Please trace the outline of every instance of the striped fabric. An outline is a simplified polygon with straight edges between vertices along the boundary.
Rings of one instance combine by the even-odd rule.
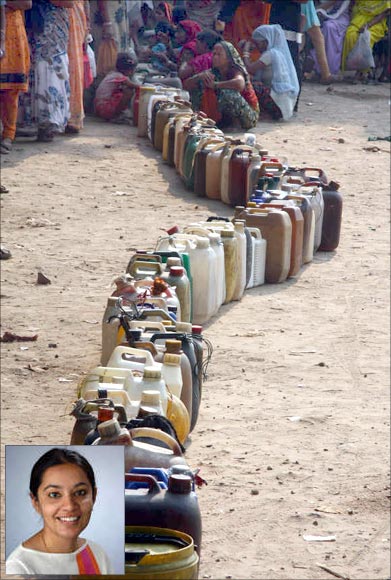
[[[101,574],[100,569],[93,553],[90,547],[88,546],[80,552],[76,557],[79,571],[79,574],[92,575],[97,574]]]

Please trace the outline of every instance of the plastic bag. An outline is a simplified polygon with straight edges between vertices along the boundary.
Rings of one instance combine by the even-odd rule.
[[[96,65],[95,54],[93,50],[90,45],[88,43],[86,51],[88,58],[91,71],[93,78],[96,78],[97,74],[97,69]]]
[[[353,48],[348,55],[346,60],[345,69],[346,70],[362,71],[371,68],[375,67],[374,59],[370,43],[370,33],[367,28],[361,33],[360,33],[357,41]]]

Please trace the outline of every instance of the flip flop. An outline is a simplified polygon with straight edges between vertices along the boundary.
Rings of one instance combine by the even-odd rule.
[[[3,154],[7,154],[11,152],[12,148],[12,143],[11,139],[7,138],[6,138],[2,140],[0,146],[0,152]]]

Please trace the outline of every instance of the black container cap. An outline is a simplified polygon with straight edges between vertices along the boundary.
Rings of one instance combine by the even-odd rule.
[[[192,479],[189,475],[173,474],[169,477],[168,484],[168,491],[172,493],[185,494],[189,494],[192,490]]]

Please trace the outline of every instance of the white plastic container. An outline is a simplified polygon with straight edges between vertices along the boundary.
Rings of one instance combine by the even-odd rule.
[[[219,231],[209,229],[204,225],[208,222],[204,222],[200,223],[193,223],[183,229],[187,233],[194,234],[200,236],[206,237],[209,239],[210,245],[216,256],[216,267],[214,270],[214,275],[213,288],[215,289],[214,293],[214,301],[213,314],[216,314],[220,307],[225,302],[225,295],[226,291],[225,286],[225,275],[224,252],[224,248]]]
[[[154,94],[149,98],[147,108],[147,135],[149,140],[152,141],[152,135],[151,131],[152,117],[153,108],[156,102],[161,101],[166,101],[170,100],[170,96],[159,91]]]
[[[317,186],[303,186],[299,188],[298,193],[304,195],[308,198],[311,203],[315,218],[314,246],[314,253],[317,251],[321,243],[323,221],[324,209],[324,202],[323,197],[322,188]]]
[[[237,277],[234,291],[232,300],[239,300],[242,298],[246,285],[246,271],[247,249],[247,242],[246,235],[244,231],[245,223],[241,221],[235,220],[234,223],[235,235],[237,239]]]
[[[108,362],[108,366],[111,367],[134,371],[138,371],[139,373],[143,373],[146,366],[153,366],[160,372],[161,367],[154,360],[152,355],[149,351],[126,346],[117,346],[114,350]]]
[[[181,363],[181,355],[171,354],[165,354],[163,358],[163,363],[161,372],[163,377],[170,392],[180,399],[183,385],[182,374],[180,365]]]
[[[265,280],[265,272],[267,241],[263,239],[259,228],[255,228],[249,227],[248,229],[251,235],[253,247],[252,262],[252,270],[250,280],[247,286],[247,288],[255,287],[264,284]]]
[[[221,168],[221,180],[220,189],[221,201],[226,204],[230,206],[229,191],[229,170],[230,162],[234,149],[235,148],[227,145],[224,150],[222,159]]]
[[[201,325],[210,319],[214,312],[214,274],[213,269],[216,268],[216,256],[211,246],[208,238],[187,234],[175,234],[174,238],[180,240],[188,239],[191,242],[189,251],[190,261],[191,275],[193,283],[192,292],[192,300],[193,324]]]
[[[133,374],[131,369],[127,369],[112,367],[97,366],[89,371],[82,380],[79,387],[79,398],[86,398],[85,393],[91,390],[106,389],[120,390],[125,388],[125,382],[133,382]]]
[[[134,381],[127,390],[130,400],[139,404],[142,396],[142,392],[150,390],[159,392],[164,416],[166,416],[167,406],[167,390],[165,381],[162,377],[161,370],[154,366],[146,366],[144,369],[143,376]]]
[[[84,392],[83,398],[87,401],[94,400],[100,398],[108,398],[112,400],[114,404],[118,404],[122,405],[125,409],[128,421],[129,420],[136,417],[138,412],[139,406],[137,403],[132,403],[130,399],[126,390],[117,388],[117,389],[110,388],[110,384],[101,383],[101,388],[99,392],[97,389],[91,389]],[[101,392],[102,390],[106,391],[104,397],[100,397]]]

